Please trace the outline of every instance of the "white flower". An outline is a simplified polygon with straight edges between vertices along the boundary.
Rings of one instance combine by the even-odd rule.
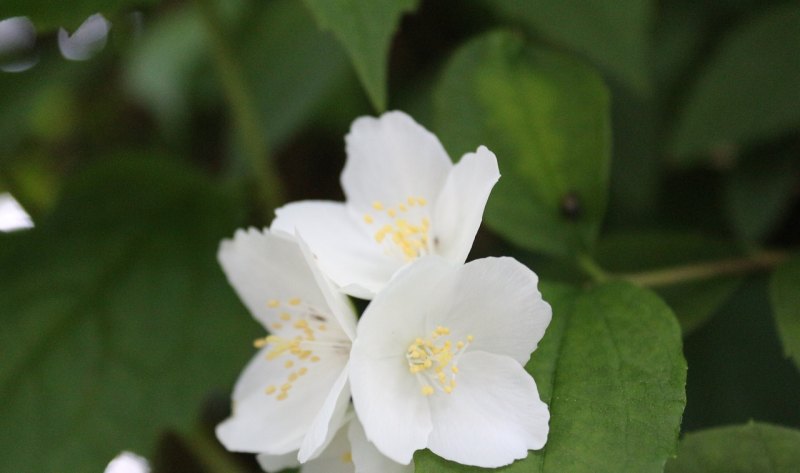
[[[20,204],[11,194],[5,193],[0,193],[0,232],[8,232],[30,228],[34,226],[32,219]]]
[[[540,399],[535,382],[523,368],[551,320],[551,309],[538,292],[536,275],[513,258],[485,258],[459,266],[438,257],[425,257],[418,260],[397,274],[369,305],[359,323],[350,361],[350,380],[354,406],[369,439],[383,454],[400,463],[409,463],[415,450],[426,448],[444,458],[464,464],[493,468],[508,464],[527,455],[529,449],[539,449],[545,444],[548,432],[549,411]]]
[[[104,472],[105,473],[150,473],[150,468],[146,459],[142,457],[129,452],[122,452],[109,463]]]
[[[229,281],[252,314],[272,334],[256,342],[260,350],[251,360],[237,382],[234,390],[232,416],[217,427],[217,436],[226,448],[235,451],[280,455],[299,450],[298,457],[301,462],[316,455],[344,421],[350,396],[347,380],[349,350],[355,331],[355,316],[345,296],[333,290],[331,285],[320,273],[303,243],[290,237],[252,229],[237,232],[233,240],[222,241],[218,256]]]
[[[351,416],[351,420],[340,429],[319,456],[302,465],[299,473],[413,473],[414,469],[413,463],[409,465],[396,463],[380,453],[366,438],[362,425],[355,416]],[[274,456],[263,454],[258,456],[259,465],[268,473],[278,472],[284,469],[300,466],[294,455]]]
[[[12,17],[0,21],[0,71],[9,72],[22,72],[31,68],[38,62],[38,55],[36,52],[36,29],[32,22],[26,17]]]
[[[494,154],[481,145],[475,153],[468,153],[454,166],[438,139],[402,112],[387,112],[379,118],[363,117],[356,120],[346,138],[347,161],[341,176],[341,183],[348,202],[310,201],[292,203],[278,209],[272,228],[294,233],[295,228],[308,243],[325,273],[349,295],[369,299],[380,290],[398,269],[421,255],[436,254],[454,262],[463,263],[466,259],[482,219],[482,214],[490,192],[500,175]]]
[[[71,36],[64,28],[60,28],[58,34],[58,42],[59,48],[63,56],[67,59],[77,61],[82,61],[90,59],[93,55],[100,51],[105,47],[111,24],[102,14],[98,13],[87,18]]]

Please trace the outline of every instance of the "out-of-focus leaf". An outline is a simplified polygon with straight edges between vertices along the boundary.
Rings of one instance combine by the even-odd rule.
[[[251,349],[244,341],[257,333],[245,310],[237,303],[214,259],[220,238],[231,234],[238,222],[236,200],[190,170],[165,160],[143,159],[111,160],[87,172],[67,186],[61,204],[49,218],[14,242],[13,251],[0,253],[0,296],[3,356],[0,378],[0,470],[24,473],[48,471],[100,471],[119,451],[130,449],[148,455],[158,433],[166,427],[184,428],[192,424],[199,405],[210,390],[227,385],[237,373]]]
[[[800,58],[797,53],[797,46],[800,42],[800,7],[794,3],[788,3],[774,8],[731,32],[720,46],[716,55],[702,72],[679,118],[670,149],[680,164],[691,164],[703,152],[718,146],[747,144],[756,140],[770,138],[800,126],[800,87],[796,87],[800,79]]]
[[[345,47],[366,90],[376,109],[381,112],[386,109],[388,55],[392,38],[403,14],[416,8],[419,0],[303,0],[312,12],[321,28],[331,30]]]
[[[768,424],[752,422],[746,425],[721,427],[687,434],[680,443],[677,457],[666,464],[666,473],[795,473],[800,465],[800,431]]]
[[[667,232],[638,232],[613,234],[602,238],[598,244],[596,257],[600,265],[607,270],[616,273],[633,273],[666,269],[672,267],[734,257],[741,254],[734,243],[724,242],[694,234]],[[655,289],[664,299],[676,314],[684,333],[689,333],[701,325],[713,315],[718,307],[726,301],[741,281],[740,277],[729,276],[700,281],[692,281],[659,287]]]
[[[121,10],[155,4],[159,0],[78,0],[64,1],[38,0],[3,0],[0,4],[0,19],[17,16],[26,16],[30,18],[40,32],[55,30],[61,27],[71,30],[77,27],[92,14],[101,13],[108,17]]]
[[[487,7],[511,22],[519,23],[534,33],[541,34],[550,40],[581,53],[619,80],[642,92],[649,90],[648,66],[650,29],[655,3],[651,0],[483,0]]]
[[[551,414],[549,439],[543,450],[530,453],[527,458],[495,471],[506,473],[576,473],[661,472],[666,460],[674,451],[685,401],[686,364],[683,358],[679,328],[669,308],[652,292],[621,283],[612,283],[583,292],[563,286],[543,285],[543,296],[553,306],[553,320],[537,350],[526,367],[534,376],[542,399],[549,404]],[[426,451],[415,456],[416,471],[422,473],[445,473],[490,471],[447,462]]]
[[[756,241],[765,237],[777,225],[792,202],[791,198],[796,185],[800,183],[800,176],[796,149],[782,155],[770,156],[759,155],[743,161],[727,178],[724,191],[726,210],[734,230],[739,237],[746,241]]]
[[[436,93],[436,128],[445,143],[456,156],[485,144],[497,155],[502,177],[494,189],[485,214],[487,224],[514,243],[528,249],[563,255],[591,249],[606,208],[610,146],[608,92],[599,76],[589,68],[561,54],[527,46],[519,36],[505,32],[495,32],[480,37],[463,46],[448,65]]]
[[[770,290],[771,300],[779,335],[783,345],[785,355],[792,358],[800,369],[800,257],[795,257],[778,268],[772,276]]]
[[[265,122],[267,137],[273,147],[278,145],[313,113],[323,99],[346,78],[350,72],[347,58],[342,48],[327,33],[321,32],[308,12],[300,3],[294,0],[281,0],[261,4],[248,24],[250,28],[240,45],[243,62],[254,96]]]

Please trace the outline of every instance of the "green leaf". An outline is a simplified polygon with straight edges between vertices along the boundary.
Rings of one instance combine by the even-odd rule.
[[[530,31],[582,54],[619,80],[642,92],[649,90],[648,64],[650,28],[655,8],[655,2],[648,0],[483,0],[486,5],[506,20],[523,25]]]
[[[527,46],[519,36],[506,32],[494,32],[477,38],[461,48],[447,67],[436,92],[436,128],[444,142],[457,155],[485,145],[497,155],[502,177],[494,189],[485,214],[487,224],[514,243],[525,248],[561,255],[590,250],[592,246],[605,210],[607,196],[610,138],[608,92],[599,76],[589,68],[564,55]]]
[[[2,252],[0,286],[2,364],[0,374],[0,470],[17,472],[68,471],[102,471],[105,464],[123,449],[150,455],[158,433],[166,428],[185,428],[193,423],[200,404],[212,389],[227,388],[253,350],[247,342],[259,332],[228,286],[214,258],[220,239],[231,234],[241,215],[235,200],[186,167],[164,160],[110,160],[90,170],[69,185],[51,217],[16,241],[12,252]]]
[[[391,40],[403,14],[417,8],[418,0],[303,0],[312,12],[321,28],[331,30],[346,49],[365,88],[376,109],[383,112],[386,108],[386,98],[388,58]]]
[[[91,15],[98,13],[102,13],[108,18],[120,10],[155,4],[159,0],[78,0],[64,1],[38,0],[3,0],[0,4],[0,19],[17,16],[27,16],[32,20],[39,32],[47,32],[62,27],[72,30],[78,26]]]
[[[770,287],[770,293],[775,319],[785,355],[792,358],[796,365],[800,368],[800,256],[794,258],[780,266],[772,276]]]
[[[800,7],[792,2],[775,8],[749,22],[728,35],[720,46],[716,55],[701,73],[679,118],[670,148],[678,163],[687,164],[694,163],[700,154],[715,147],[743,145],[758,140],[771,138],[800,126],[800,89],[797,84],[800,73],[800,60],[797,55],[797,46],[800,42]]]
[[[651,292],[623,283],[612,283],[583,292],[568,287],[543,285],[544,298],[553,306],[553,320],[537,350],[526,367],[534,376],[542,399],[550,405],[550,434],[544,449],[497,471],[505,473],[576,473],[661,472],[668,456],[674,451],[685,401],[686,364],[683,358],[679,328],[669,308]],[[426,451],[415,456],[416,471],[422,473],[477,472],[482,470],[445,461]]]
[[[768,424],[752,422],[746,425],[721,427],[688,434],[680,443],[677,458],[667,464],[666,473],[795,473],[800,463],[800,431]]]
[[[734,231],[741,239],[752,242],[763,239],[779,224],[792,203],[794,192],[799,181],[798,176],[799,165],[795,148],[783,153],[770,155],[759,153],[744,161],[727,176],[724,191],[725,207]]]
[[[605,236],[598,244],[596,256],[599,264],[605,269],[614,273],[636,273],[662,270],[689,264],[695,264],[741,256],[740,252],[735,244],[706,237],[698,234],[674,232],[656,232],[638,231],[629,233],[618,233]],[[674,311],[685,335],[703,325],[731,295],[742,281],[741,277],[727,276],[704,280],[683,282],[657,287],[656,291]]]

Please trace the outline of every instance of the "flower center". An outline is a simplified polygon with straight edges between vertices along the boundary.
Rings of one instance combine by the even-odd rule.
[[[341,350],[345,353],[349,353],[349,341],[342,341],[333,334],[328,334],[327,322],[330,316],[297,298],[292,298],[284,302],[274,299],[268,301],[267,306],[271,313],[269,317],[274,321],[267,326],[275,333],[254,341],[255,348],[269,347],[265,357],[269,360],[285,359],[282,366],[288,372],[284,383],[279,386],[269,384],[264,391],[268,395],[275,395],[277,400],[286,400],[295,382],[307,374],[311,364],[320,362],[322,354],[331,349]],[[329,350],[318,350],[323,347]]]
[[[374,202],[372,206],[376,213],[366,213],[363,218],[365,223],[376,228],[374,238],[377,243],[385,247],[387,253],[399,256],[406,261],[410,261],[429,252],[430,248],[429,234],[430,222],[427,216],[427,201],[421,197],[408,197],[406,201],[393,207],[384,205],[381,201]]]
[[[448,394],[456,388],[456,377],[458,371],[457,360],[475,338],[471,335],[466,336],[466,342],[458,339],[454,344],[450,336],[450,328],[438,326],[427,339],[417,338],[408,348],[406,355],[410,373],[421,376],[423,384],[421,390],[422,394],[426,396],[432,395],[438,389]]]

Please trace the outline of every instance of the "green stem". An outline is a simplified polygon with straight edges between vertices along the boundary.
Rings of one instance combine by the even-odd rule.
[[[788,258],[788,253],[780,251],[762,251],[746,257],[691,264],[651,271],[636,273],[613,275],[617,278],[625,280],[641,286],[650,287],[662,287],[685,282],[711,279],[716,277],[746,274],[751,272],[771,269],[784,261]]]
[[[598,283],[608,280],[609,276],[607,272],[601,268],[593,258],[586,254],[580,254],[577,259],[577,262],[580,269],[595,282]]]
[[[221,16],[216,7],[214,0],[196,0],[200,12],[207,29],[217,70],[224,92],[232,113],[237,134],[239,139],[256,187],[255,192],[271,216],[271,210],[277,207],[282,201],[282,187],[269,154],[268,144],[254,100],[248,88],[242,66],[237,59],[234,49],[228,41],[226,32],[220,21]]]
[[[192,453],[195,458],[203,467],[205,471],[216,473],[245,473],[248,471],[240,465],[225,451],[220,446],[217,442],[213,441],[202,429],[198,427],[191,431],[181,433],[181,438],[183,443]]]

